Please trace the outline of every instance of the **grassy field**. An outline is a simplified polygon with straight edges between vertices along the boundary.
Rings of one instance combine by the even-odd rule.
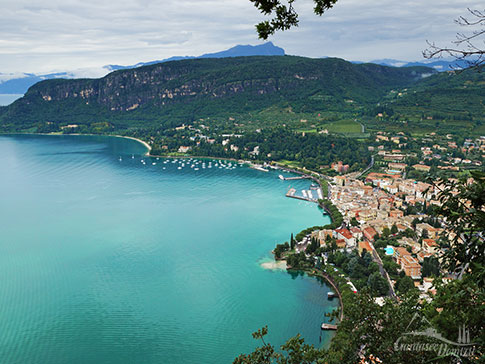
[[[323,127],[327,129],[329,132],[334,133],[338,133],[345,134],[350,133],[354,134],[357,133],[361,133],[362,129],[360,124],[359,123],[352,120],[341,120],[323,125]]]
[[[300,163],[296,161],[280,160],[279,159],[278,164],[279,164],[286,167],[291,168],[299,168],[301,167]]]

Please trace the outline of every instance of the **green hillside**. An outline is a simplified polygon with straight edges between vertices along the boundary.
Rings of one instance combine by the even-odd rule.
[[[297,129],[302,127],[311,129],[329,126],[330,131],[336,121],[353,119],[375,105],[387,93],[392,89],[410,86],[432,71],[426,67],[394,68],[370,64],[353,64],[340,59],[315,59],[287,56],[268,57],[242,57],[236,58],[184,60],[113,72],[101,79],[51,80],[40,82],[30,88],[26,95],[8,107],[0,110],[0,131],[55,131],[68,124],[79,124],[87,131],[125,130],[135,128],[168,128],[196,120],[210,118],[211,125],[219,125],[223,129],[231,128],[231,124],[244,124],[242,128],[251,130],[263,126],[292,125]],[[349,125],[352,133],[359,129],[355,126]],[[346,130],[339,125],[334,130]]]
[[[373,109],[374,114],[381,110],[387,114],[383,120],[375,119],[369,123],[376,129],[380,128],[383,123],[389,128],[402,129],[404,127],[415,132],[420,132],[438,131],[444,133],[485,134],[485,73],[472,70],[467,70],[462,72],[447,72],[437,74],[418,82],[411,87],[397,90],[386,95],[380,104],[380,108]]]

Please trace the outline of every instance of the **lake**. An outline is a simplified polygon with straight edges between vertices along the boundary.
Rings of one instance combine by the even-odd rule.
[[[258,344],[250,334],[266,324],[269,328],[268,340],[275,345],[300,332],[311,344],[320,345],[320,325],[326,313],[332,311],[339,303],[327,299],[328,287],[314,278],[261,268],[261,263],[270,260],[273,247],[308,226],[327,224],[329,220],[314,204],[284,197],[289,186],[300,189],[311,185],[307,180],[281,181],[276,171],[265,173],[227,161],[195,159],[178,161],[144,157],[145,147],[136,141],[116,137],[19,135],[0,137],[0,275],[1,279],[0,312],[1,323],[0,358],[1,363],[46,363],[51,364],[84,363],[230,363],[239,353],[252,351]],[[331,333],[323,332],[322,343],[328,342]]]

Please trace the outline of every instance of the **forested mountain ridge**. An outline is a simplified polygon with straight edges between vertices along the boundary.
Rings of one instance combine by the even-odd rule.
[[[146,127],[163,124],[170,126],[204,117],[257,112],[270,107],[289,107],[295,112],[316,112],[344,108],[350,103],[366,106],[375,105],[388,90],[412,85],[436,71],[425,67],[395,68],[370,64],[354,64],[336,58],[314,59],[290,56],[257,56],[216,59],[196,59],[161,63],[133,69],[115,71],[100,79],[48,80],[37,83],[29,89],[25,96],[6,108],[0,109],[0,131],[20,131],[35,128],[36,124],[48,122],[53,124],[108,122],[115,128]]]

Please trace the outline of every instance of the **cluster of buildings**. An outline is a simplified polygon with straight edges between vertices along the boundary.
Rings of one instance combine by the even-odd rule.
[[[343,162],[341,161],[336,162],[338,163],[332,163],[331,166],[332,169],[339,173],[346,173],[349,169],[349,165],[347,164],[343,164]]]
[[[411,175],[410,171],[422,172],[421,176],[429,173],[431,169],[455,172],[470,169],[480,169],[485,158],[485,136],[473,139],[465,139],[463,143],[454,140],[454,135],[438,136],[434,132],[419,139],[407,136],[403,133],[392,134],[381,132],[376,135],[375,144],[368,147],[375,154],[376,160],[373,170],[378,172],[369,173],[363,181],[351,174],[344,175],[346,171],[345,166],[342,162],[334,163],[331,167],[342,175],[336,176],[330,186],[329,200],[341,211],[345,224],[338,229],[314,231],[311,236],[317,239],[321,245],[326,245],[331,237],[336,243],[338,248],[347,251],[358,250],[359,254],[365,250],[372,254],[374,260],[382,262],[374,246],[376,236],[389,235],[398,243],[387,247],[380,253],[392,257],[404,274],[412,278],[425,297],[434,291],[432,279],[423,277],[422,266],[427,258],[435,257],[439,261],[442,252],[437,241],[444,232],[440,222],[432,219],[424,213],[432,205],[440,205],[438,196],[443,187],[437,182],[430,184],[406,176]]]
[[[378,145],[372,145],[368,147],[370,151],[376,152],[379,159],[385,162],[389,162],[388,173],[403,173],[408,166],[405,162],[408,158],[418,159],[418,163],[413,163],[409,165],[410,168],[421,172],[429,172],[434,164],[440,170],[460,171],[462,169],[467,169],[481,167],[485,158],[485,135],[474,139],[470,138],[464,140],[464,142],[459,144],[453,135],[440,136],[435,133],[431,133],[422,138],[410,138],[406,136],[401,132],[394,137],[384,132],[379,132],[376,137],[375,142]]]
[[[385,254],[392,256],[403,272],[414,280],[416,285],[425,292],[433,288],[430,284],[423,284],[421,271],[424,260],[429,257],[436,256],[440,253],[437,240],[444,229],[435,227],[423,221],[428,217],[424,214],[416,215],[405,215],[406,207],[417,203],[428,204],[437,203],[435,187],[429,184],[408,179],[402,179],[399,174],[371,173],[366,177],[365,182],[345,176],[334,177],[334,182],[330,189],[330,199],[343,215],[346,226],[333,230],[326,229],[313,232],[312,237],[318,239],[321,245],[327,244],[329,237],[336,240],[337,248],[348,251],[356,249],[361,253],[364,249],[373,255],[374,259],[380,259],[373,244],[377,236],[381,236],[385,230],[394,232],[393,236],[400,232],[411,232],[411,234],[399,234],[398,247],[389,247],[385,248]]]

